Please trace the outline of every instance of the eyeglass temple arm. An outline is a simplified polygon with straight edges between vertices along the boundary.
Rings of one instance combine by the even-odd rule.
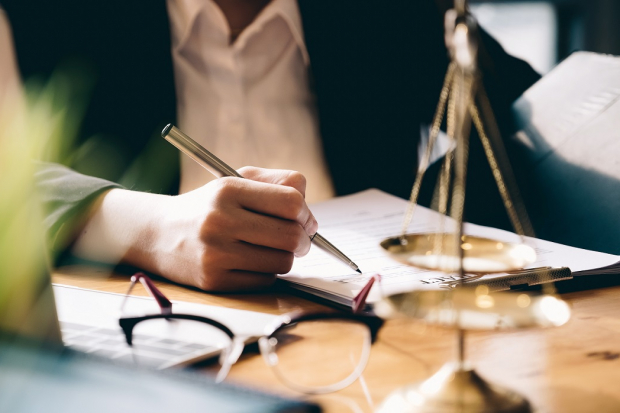
[[[145,274],[141,272],[138,272],[131,277],[131,283],[124,300],[121,306],[121,311],[124,306],[129,295],[136,283],[136,282],[140,281],[149,294],[155,299],[157,303],[160,308],[162,314],[166,315],[172,313],[172,304],[162,292],[158,289],[150,278]]]
[[[356,314],[360,313],[365,307],[367,297],[375,281],[376,280],[380,285],[381,279],[381,274],[373,274],[365,286],[360,291],[357,296],[353,298],[352,303],[352,313]]]

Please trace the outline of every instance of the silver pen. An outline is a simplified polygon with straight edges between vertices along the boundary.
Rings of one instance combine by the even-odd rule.
[[[239,173],[210,152],[170,123],[163,130],[161,135],[164,138],[178,149],[187,155],[214,175],[219,178],[229,176],[243,178]],[[343,253],[317,232],[310,237],[313,244],[341,260],[351,268],[361,274],[362,273],[357,265]]]
[[[483,285],[487,286],[490,292],[510,290],[538,285],[550,282],[554,282],[572,279],[573,275],[569,267],[556,267],[544,266],[514,271],[502,275],[484,279],[484,275],[472,275],[462,280],[453,280],[438,284],[441,288],[454,289],[462,286],[474,288]]]

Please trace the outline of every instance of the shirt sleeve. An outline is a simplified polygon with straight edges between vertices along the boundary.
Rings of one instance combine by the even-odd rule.
[[[100,195],[113,188],[122,188],[122,186],[113,182],[102,179],[81,174],[59,164],[40,162],[36,162],[35,185],[42,204],[44,223],[50,249],[54,255],[61,253],[73,239],[77,227],[85,221],[90,208]]]

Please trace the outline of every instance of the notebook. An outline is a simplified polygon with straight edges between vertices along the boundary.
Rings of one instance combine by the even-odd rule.
[[[366,302],[372,304],[384,296],[414,290],[441,289],[446,283],[454,280],[454,276],[405,265],[393,260],[384,253],[379,244],[383,239],[400,234],[408,201],[375,189],[371,189],[351,195],[337,198],[313,205],[311,209],[320,224],[320,232],[357,264],[364,273],[360,275],[319,249],[313,248],[307,256],[295,260],[292,270],[287,274],[278,276],[293,288],[350,308],[355,297],[373,274],[380,273],[382,277],[381,287],[375,282]],[[544,267],[568,267],[572,272],[571,277],[605,273],[620,274],[620,256],[572,247],[539,239],[528,238],[527,242],[534,247],[537,253],[537,261],[527,268]],[[441,215],[427,208],[416,206],[416,211],[408,232],[437,232],[441,225]],[[465,234],[518,243],[520,239],[516,234],[501,230],[472,224],[465,224]],[[485,275],[486,281],[506,274]]]

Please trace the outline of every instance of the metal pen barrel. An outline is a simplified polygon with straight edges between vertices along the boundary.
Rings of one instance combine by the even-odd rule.
[[[162,130],[162,137],[191,158],[210,172],[215,176],[219,178],[227,176],[242,177],[237,171],[228,165],[180,130],[171,124],[169,124]]]
[[[170,123],[162,130],[162,137],[164,138],[182,152],[187,155],[214,175],[219,178],[229,176],[243,178],[238,172],[217,157]],[[313,244],[337,258],[359,273],[361,272],[356,264],[337,248],[317,232],[310,237]]]
[[[356,264],[337,248],[326,239],[317,232],[311,238],[313,244],[325,251],[331,254],[342,261],[346,264],[351,268],[361,274],[361,272]]]

